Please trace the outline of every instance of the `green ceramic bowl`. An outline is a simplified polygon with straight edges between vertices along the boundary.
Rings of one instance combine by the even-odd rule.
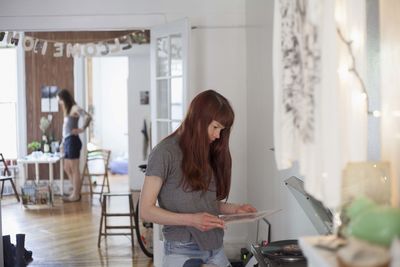
[[[391,207],[376,207],[370,208],[357,213],[356,216],[351,217],[347,230],[349,234],[358,238],[377,244],[386,246],[390,246],[391,242],[396,236],[400,238],[400,209]]]

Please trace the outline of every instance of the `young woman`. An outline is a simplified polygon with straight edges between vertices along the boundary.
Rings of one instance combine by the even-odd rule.
[[[141,216],[143,220],[163,225],[165,258],[163,266],[183,266],[185,262],[191,259],[198,259],[207,264],[213,264],[217,266],[231,266],[223,250],[224,221],[218,218],[217,214],[228,214],[248,212],[256,212],[255,208],[248,204],[242,205],[227,203],[231,180],[231,157],[229,147],[229,137],[234,118],[234,112],[227,99],[211,89],[198,94],[192,101],[185,119],[180,127],[172,134],[163,140],[154,148],[149,157],[145,180],[141,194]],[[158,199],[159,206],[155,205]]]
[[[68,176],[72,184],[73,189],[71,195],[62,199],[66,202],[72,202],[79,201],[81,197],[80,193],[81,187],[81,180],[79,166],[80,151],[82,147],[82,144],[78,134],[82,133],[88,127],[91,120],[91,115],[78,106],[69,91],[65,89],[63,89],[58,92],[58,98],[59,102],[62,107],[64,115],[63,132],[62,130],[63,137],[61,145],[62,151],[64,154],[64,169]],[[85,117],[85,121],[83,127],[79,128],[78,124],[80,117]]]

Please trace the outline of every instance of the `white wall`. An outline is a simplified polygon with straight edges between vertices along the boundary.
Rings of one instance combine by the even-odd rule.
[[[282,209],[282,211],[268,218],[272,226],[271,232],[272,240],[287,239],[309,234],[316,234],[315,229],[285,185],[283,180],[292,175],[298,175],[297,167],[284,171],[278,171],[275,164],[274,153],[269,149],[273,147],[273,95],[272,72],[272,46],[273,12],[273,1],[255,0],[246,1],[247,41],[247,171],[248,202],[252,203],[259,209]],[[254,241],[256,233],[254,225],[249,225],[250,241]],[[262,236],[266,239],[265,228],[263,228]]]
[[[95,144],[103,148],[111,150],[111,160],[120,157],[125,157],[128,153],[128,121],[127,116],[128,110],[126,101],[128,92],[129,61],[127,56],[121,56],[117,57],[97,57],[93,58],[93,103],[94,109],[93,120]]]
[[[247,131],[246,112],[247,114],[246,97],[246,50],[245,29],[242,27],[233,27],[231,28],[205,28],[192,30],[191,50],[192,48],[190,86],[194,92],[198,92],[208,89],[215,89],[226,97],[231,103],[235,112],[235,121],[231,136],[230,145],[233,163],[231,193],[230,191],[229,202],[243,203],[247,201],[247,188],[246,184],[247,176],[246,149]],[[246,225],[233,225],[228,228],[225,238],[225,242],[241,242],[245,243],[247,239],[247,234]]]
[[[134,190],[141,189],[145,175],[139,170],[138,165],[146,163],[147,159],[143,157],[143,135],[141,131],[143,127],[143,120],[146,119],[147,123],[147,129],[149,132],[150,112],[150,105],[140,105],[140,91],[150,91],[150,56],[149,45],[141,45],[133,48],[133,55],[130,56],[129,67],[130,65],[130,77],[128,83],[129,88],[127,101],[128,107],[129,150],[129,182],[130,188]]]
[[[19,0],[0,0],[0,28],[6,30],[40,30],[97,29],[101,30],[110,29],[143,28],[165,23],[174,20],[185,17],[189,17],[193,25],[214,25],[212,26],[237,25],[242,24],[244,17],[244,0],[205,0],[201,1],[195,0],[171,0],[167,1],[159,0],[146,1],[142,0],[117,0],[113,1],[99,0],[89,0],[85,1],[73,0],[67,2],[59,0],[42,0],[39,5],[37,2]]]

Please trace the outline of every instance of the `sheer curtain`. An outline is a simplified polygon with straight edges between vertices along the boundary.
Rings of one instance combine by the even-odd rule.
[[[342,170],[349,161],[362,161],[366,159],[367,147],[367,116],[366,99],[359,81],[349,69],[352,59],[347,46],[341,41],[337,33],[339,27],[345,37],[353,41],[352,48],[356,63],[356,68],[363,79],[365,71],[364,57],[365,5],[363,0],[346,1],[292,0],[275,0],[274,35],[274,139],[276,161],[278,169],[290,168],[295,161],[299,162],[300,172],[305,178],[305,190],[324,203],[327,207],[334,208],[340,206],[340,199]]]
[[[400,178],[400,169],[399,165],[400,159],[400,95],[399,80],[400,58],[400,32],[398,28],[400,24],[400,2],[397,0],[380,1],[380,32],[381,48],[380,52],[381,58],[381,88],[382,114],[381,121],[382,129],[381,133],[382,155],[382,160],[386,160],[391,162],[392,170],[392,203],[400,207],[400,202],[399,194],[400,190],[399,176]]]

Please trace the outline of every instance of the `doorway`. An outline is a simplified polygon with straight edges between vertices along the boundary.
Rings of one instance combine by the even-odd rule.
[[[129,175],[129,189],[140,190],[144,179],[143,174],[137,166],[146,163],[150,148],[149,138],[150,132],[150,103],[149,99],[150,87],[150,49],[148,44],[141,44],[120,53],[114,53],[109,56],[87,57],[82,60],[75,60],[83,67],[78,67],[80,74],[76,75],[76,84],[82,84],[86,108],[93,115],[93,121],[88,133],[88,149],[99,147],[111,150],[110,170],[113,174]]]
[[[108,149],[112,151],[111,160],[118,159],[128,161],[128,115],[127,104],[128,82],[130,70],[129,69],[129,60],[128,56],[120,56],[116,57],[100,57],[86,58],[86,74],[87,108],[92,115],[93,119],[89,132],[88,145]]]

